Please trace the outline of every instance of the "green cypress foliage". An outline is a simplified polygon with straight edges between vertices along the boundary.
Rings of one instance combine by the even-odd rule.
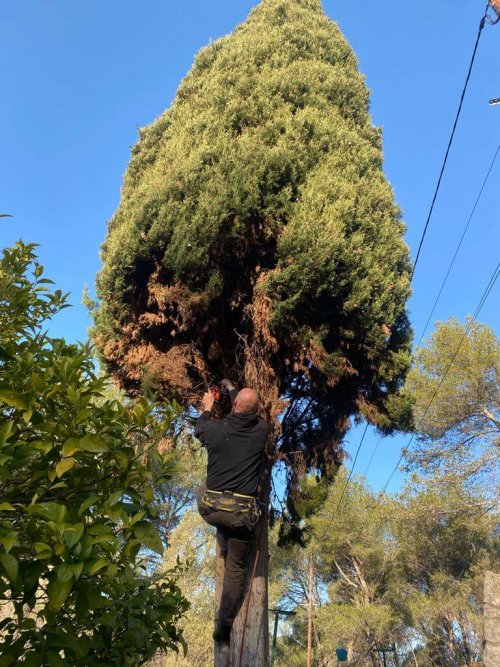
[[[120,205],[110,222],[97,287],[100,304],[96,310],[94,335],[104,360],[128,390],[134,392],[153,378],[158,387],[190,400],[213,377],[226,375],[259,388],[268,415],[275,418],[288,400],[280,442],[282,453],[303,451],[302,464],[322,466],[335,459],[339,440],[349,425],[349,415],[360,413],[385,431],[402,424],[406,414],[397,395],[409,363],[410,332],[405,307],[409,292],[409,263],[403,223],[390,186],[383,173],[380,130],[373,127],[369,113],[369,95],[354,54],[337,25],[325,16],[319,0],[264,0],[235,31],[199,52],[193,67],[180,86],[172,106],[141,133],[125,176]]]

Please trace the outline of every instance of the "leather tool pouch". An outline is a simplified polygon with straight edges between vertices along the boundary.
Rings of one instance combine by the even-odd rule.
[[[248,528],[253,530],[257,524],[261,516],[261,511],[256,498],[249,496],[228,491],[223,492],[206,490],[201,499],[202,503],[214,511],[220,511],[234,514]]]

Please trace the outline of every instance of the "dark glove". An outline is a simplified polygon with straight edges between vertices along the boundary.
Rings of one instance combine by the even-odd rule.
[[[235,389],[235,387],[231,381],[229,379],[225,378],[223,379],[222,379],[220,384],[229,392]]]

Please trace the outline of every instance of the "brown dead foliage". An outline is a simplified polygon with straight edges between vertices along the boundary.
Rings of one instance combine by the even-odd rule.
[[[116,376],[120,386],[133,395],[140,392],[142,380],[149,376],[162,389],[161,394],[166,395],[174,394],[189,402],[195,402],[200,396],[199,385],[208,386],[208,370],[201,354],[192,344],[175,345],[166,351],[162,351],[152,342],[148,342],[141,338],[140,334],[143,330],[139,319],[137,328],[130,325],[124,328],[124,336],[118,341],[113,341],[106,344],[103,351],[109,364],[117,369]]]
[[[133,395],[141,394],[146,383],[151,382],[161,397],[174,397],[185,406],[197,404],[210,385],[226,376],[239,386],[249,386],[259,393],[262,413],[272,426],[270,459],[280,458],[289,465],[292,484],[312,466],[321,465],[328,467],[339,462],[339,443],[349,424],[345,408],[335,392],[341,379],[356,373],[347,360],[340,357],[330,378],[325,368],[329,358],[321,343],[313,336],[306,345],[298,339],[291,326],[288,340],[279,340],[271,329],[272,301],[265,291],[266,271],[258,264],[250,278],[231,284],[231,291],[220,300],[209,301],[207,295],[195,293],[179,281],[172,281],[157,267],[147,280],[147,294],[142,306],[132,310],[119,340],[108,341],[101,349],[121,387]],[[303,379],[287,399],[283,401],[283,378],[288,375]],[[321,384],[325,403],[334,407],[327,413],[321,410],[321,398],[309,395],[315,382]],[[328,427],[317,434],[306,425],[322,422]]]
[[[198,404],[204,392],[214,383],[227,376],[239,387],[247,386],[257,390],[261,403],[261,414],[272,426],[269,451],[270,461],[279,458],[288,464],[291,486],[314,465],[326,469],[338,463],[341,439],[350,425],[347,416],[352,410],[353,398],[343,396],[342,380],[356,373],[346,358],[329,356],[313,331],[308,342],[299,338],[299,327],[290,322],[285,336],[272,330],[272,296],[264,291],[269,265],[275,270],[274,245],[263,238],[260,227],[254,236],[241,240],[234,253],[257,255],[237,272],[232,271],[222,277],[223,290],[219,296],[175,278],[155,261],[137,281],[144,291],[137,290],[118,340],[108,340],[99,346],[110,369],[123,389],[132,395],[140,395],[147,388],[162,398],[173,398],[186,407]],[[221,417],[228,405],[217,406],[217,414]],[[199,279],[199,284],[209,284],[206,280]]]
[[[275,435],[279,434],[279,427],[278,418],[286,406],[286,402],[280,400],[280,382],[275,369],[272,364],[272,360],[277,354],[279,350],[279,345],[277,340],[270,330],[271,300],[260,288],[265,280],[265,275],[261,274],[256,285],[255,299],[245,310],[253,329],[251,338],[247,337],[243,339],[244,354],[245,362],[244,367],[245,383],[253,388],[258,392],[264,412],[268,417],[271,423],[275,425]]]
[[[170,285],[162,283],[161,269],[157,268],[153,273],[148,283],[148,306],[161,317],[162,324],[172,322],[172,334],[175,335],[190,330],[207,309],[209,304],[205,293],[195,294],[179,281],[177,281]]]

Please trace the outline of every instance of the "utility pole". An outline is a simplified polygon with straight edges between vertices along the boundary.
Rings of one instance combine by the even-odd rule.
[[[387,667],[386,658],[386,653],[393,653],[397,656],[395,645],[391,646],[392,647],[383,646],[376,649],[375,649],[377,653],[381,653],[383,658],[383,663],[384,667]]]
[[[307,667],[312,667],[312,640],[313,618],[313,560],[311,555],[309,558],[309,584],[308,607],[308,644],[307,663]]]
[[[394,655],[394,660],[396,667],[400,667],[400,663],[396,645],[394,642],[392,646]]]
[[[494,667],[500,665],[500,645],[499,641],[500,633],[500,574],[491,572],[485,572],[484,591],[484,637],[485,641],[484,650],[484,663],[485,667]]]
[[[271,657],[271,667],[273,667],[276,655],[277,632],[278,628],[279,618],[281,614],[286,617],[296,615],[296,612],[292,611],[288,611],[279,609],[269,609],[268,611],[275,614],[274,626],[273,635]]]

